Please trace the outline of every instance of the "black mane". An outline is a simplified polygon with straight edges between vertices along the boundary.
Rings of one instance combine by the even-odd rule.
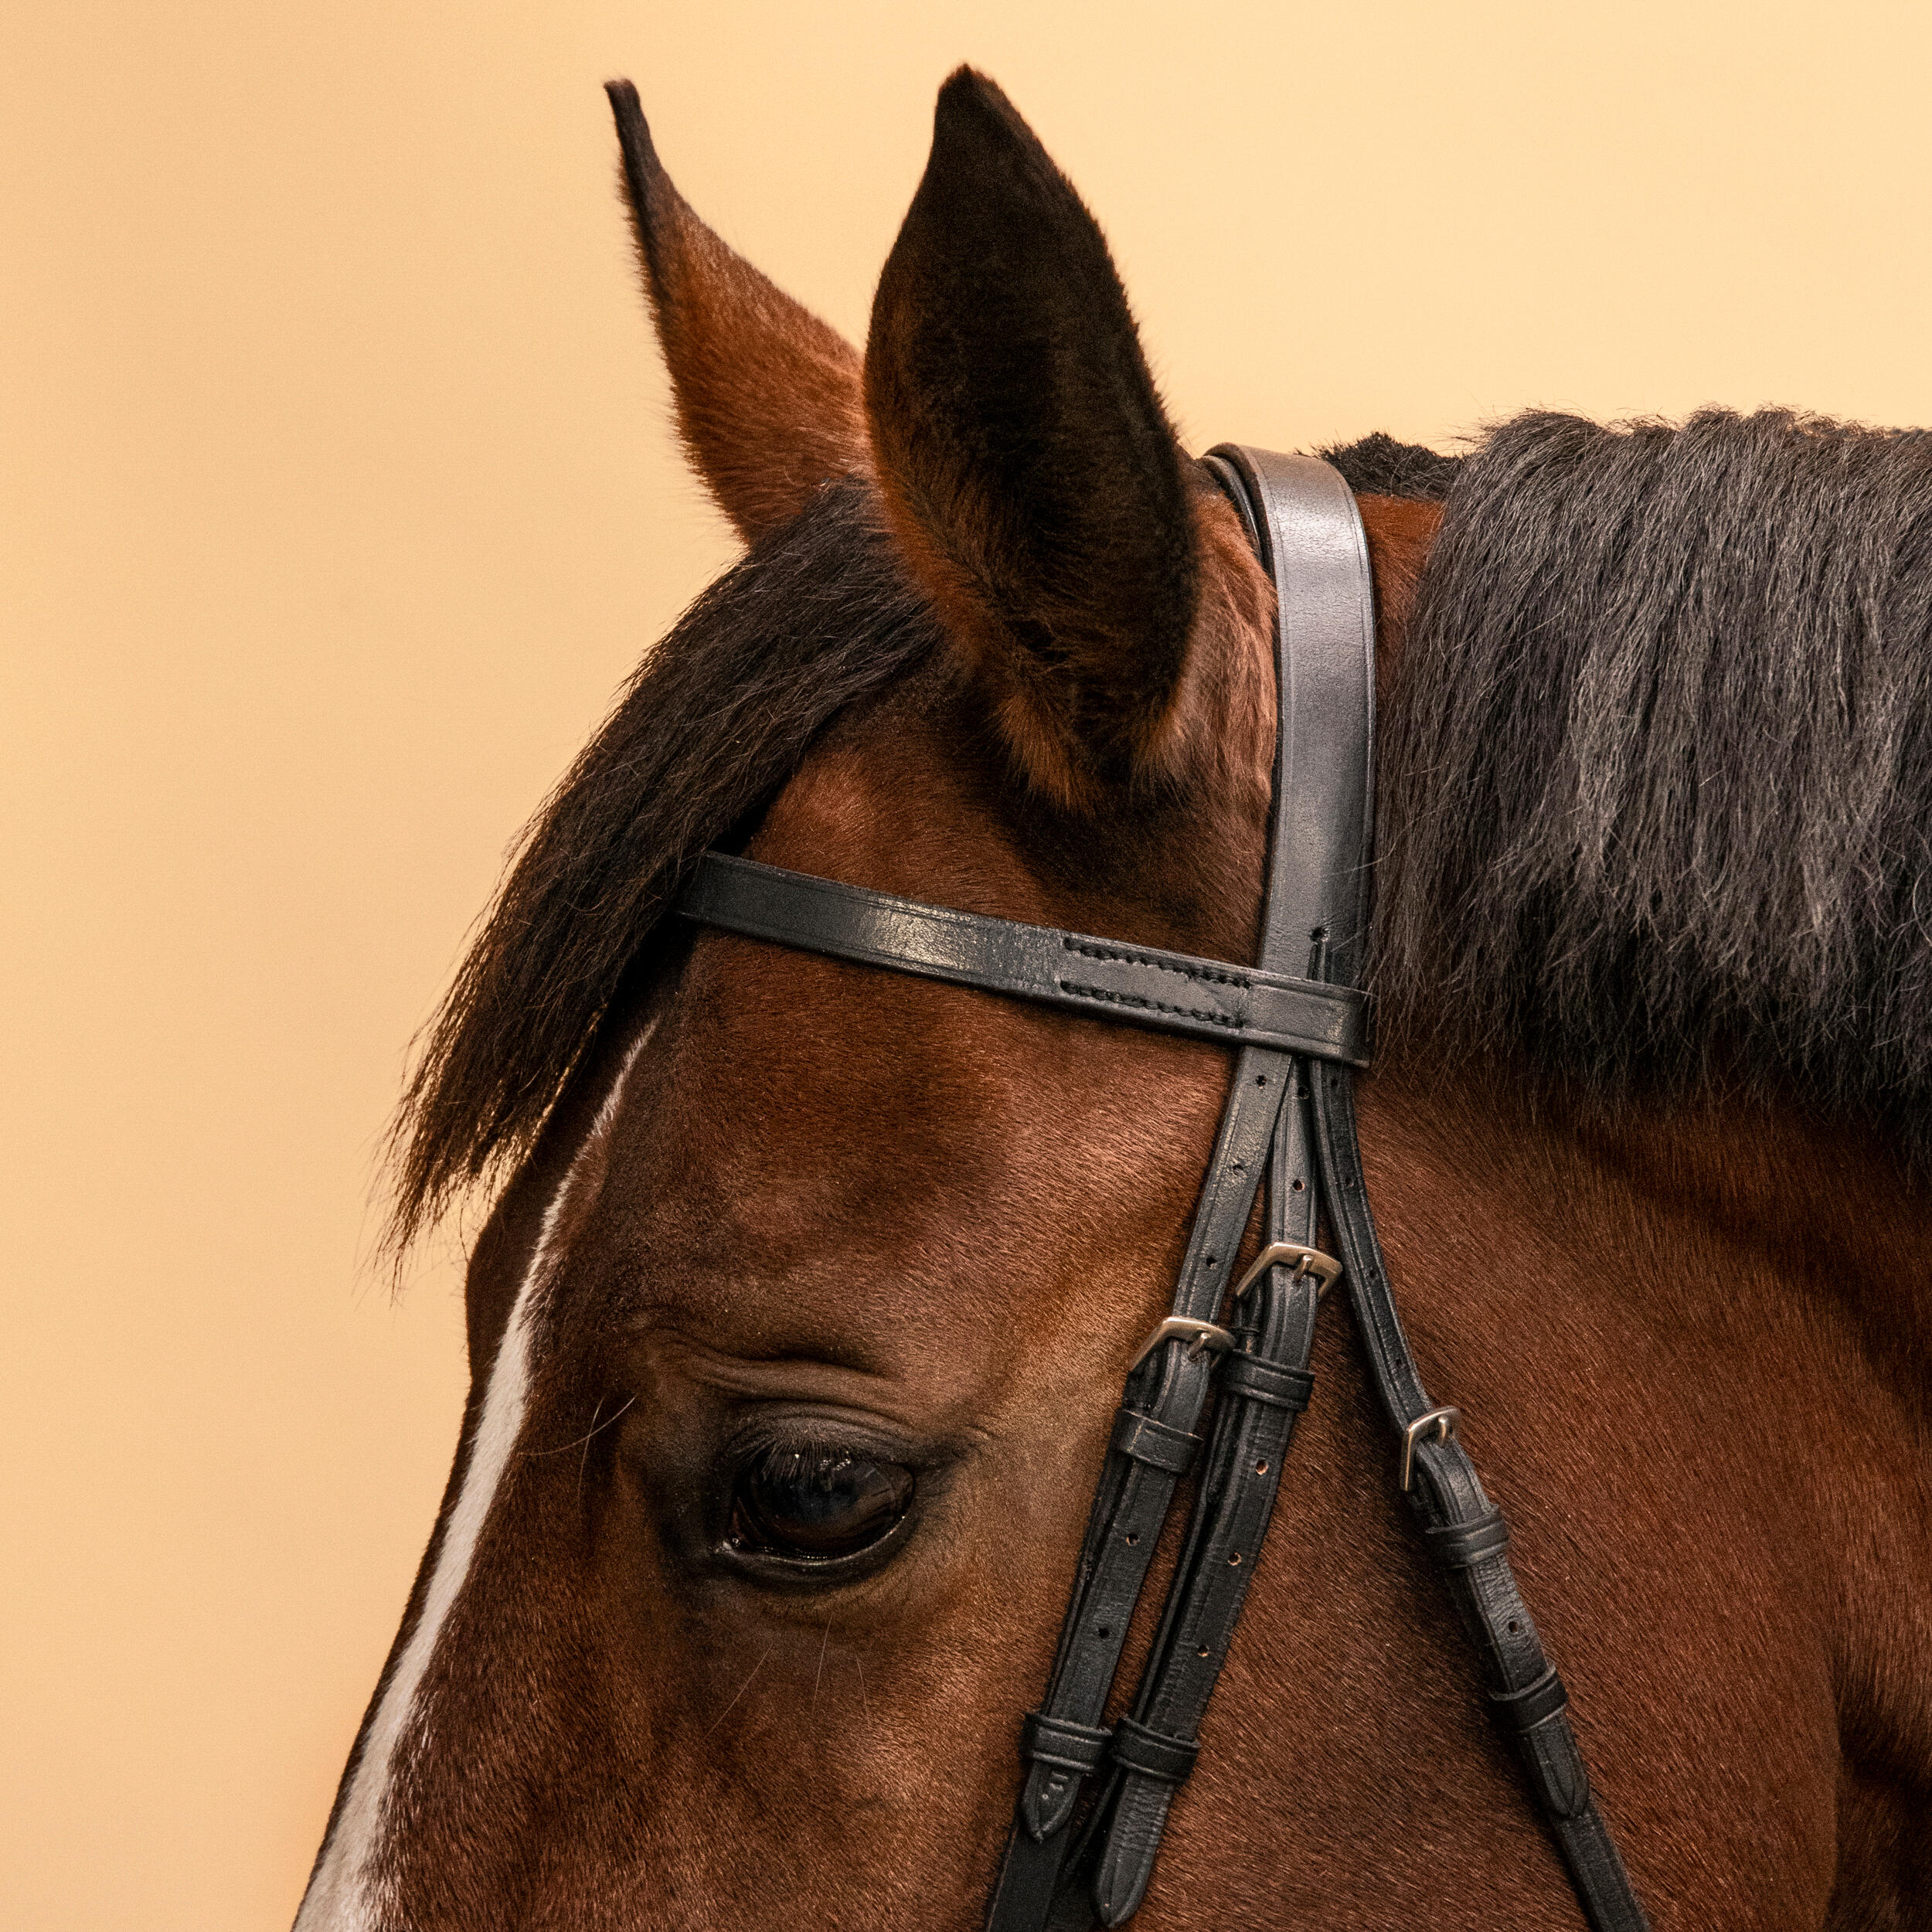
[[[759,545],[705,592],[644,660],[614,713],[529,824],[511,872],[428,1032],[391,1134],[397,1161],[391,1241],[400,1250],[471,1183],[528,1147],[628,972],[648,964],[648,943],[663,910],[698,855],[761,806],[798,765],[815,733],[836,713],[889,683],[934,649],[940,634],[925,600],[911,588],[879,522],[869,488],[850,480],[828,486],[801,516]]]
[[[1684,425],[1607,429],[1570,416],[1531,413],[1498,428],[1467,459],[1375,437],[1325,453],[1359,492],[1447,499],[1383,724],[1376,981],[1400,1024],[1487,1056],[1510,1053],[1607,1097],[1737,1066],[1881,1123],[1923,1153],[1932,1137],[1932,434],[1881,432],[1789,415],[1705,412]],[[645,661],[609,721],[532,821],[519,855],[431,1029],[398,1118],[396,1238],[406,1241],[471,1182],[529,1145],[694,857],[761,806],[833,714],[896,679],[939,643],[935,620],[900,571],[862,485],[839,484],[709,588]]]
[[[1403,443],[1383,432],[1376,432],[1354,443],[1325,447],[1318,454],[1338,469],[1355,493],[1440,501],[1450,494],[1464,458],[1441,454],[1423,446]]]
[[[1399,1014],[1486,1054],[1507,1051],[1604,1095],[1740,1071],[1884,1126],[1922,1153],[1932,1135],[1932,434],[1875,430],[1785,413],[1705,411],[1678,429],[1645,422],[1614,430],[1569,416],[1532,413],[1496,429],[1461,468],[1425,571],[1385,726],[1376,954],[1379,987]]]

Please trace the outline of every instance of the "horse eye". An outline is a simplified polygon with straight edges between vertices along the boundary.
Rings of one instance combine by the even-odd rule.
[[[731,1538],[740,1548],[796,1558],[821,1560],[850,1555],[879,1541],[903,1519],[912,1498],[915,1481],[910,1468],[824,1448],[770,1447],[740,1470],[734,1488]]]

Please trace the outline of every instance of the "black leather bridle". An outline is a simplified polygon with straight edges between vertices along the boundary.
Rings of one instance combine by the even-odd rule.
[[[1399,1447],[1397,1476],[1482,1657],[1490,1711],[1517,1747],[1530,1793],[1557,1841],[1588,1923],[1598,1932],[1642,1932],[1647,1923],[1591,1791],[1557,1676],[1511,1574],[1508,1532],[1458,1437],[1458,1411],[1431,1403],[1402,1330],[1367,1201],[1354,1111],[1352,1072],[1369,1060],[1369,1011],[1362,980],[1372,842],[1373,608],[1366,540],[1353,497],[1337,471],[1318,460],[1224,445],[1206,458],[1277,586],[1280,716],[1270,868],[1258,967],[1236,965],[914,903],[715,852],[705,856],[676,907],[689,920],[785,945],[1235,1046],[1235,1070],[1172,1306],[1128,1373],[1045,1696],[1021,1727],[1024,1782],[988,1912],[988,1932],[1056,1932],[1123,1923],[1144,1900],[1171,1802],[1197,1757],[1200,1723],[1228,1649],[1267,1526],[1294,1422],[1313,1389],[1308,1365],[1321,1292],[1342,1279]],[[1201,1418],[1216,1394],[1191,1521],[1149,1658],[1128,1714],[1103,1722],[1122,1649],[1175,1488],[1202,1456]],[[1265,1174],[1264,1245],[1238,1281],[1229,1284]],[[1318,1195],[1336,1257],[1316,1247]]]

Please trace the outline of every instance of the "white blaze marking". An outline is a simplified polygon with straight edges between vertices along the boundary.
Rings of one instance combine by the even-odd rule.
[[[418,1621],[387,1684],[353,1773],[351,1789],[295,1922],[294,1932],[380,1932],[383,1901],[373,1868],[386,1821],[384,1814],[402,1740],[411,1727],[417,1696],[442,1629],[468,1579],[475,1547],[522,1429],[530,1381],[532,1333],[536,1308],[561,1257],[556,1250],[556,1233],[586,1161],[602,1146],[630,1071],[652,1029],[648,1026],[629,1052],[587,1135],[547,1208],[495,1360],[479,1426]]]

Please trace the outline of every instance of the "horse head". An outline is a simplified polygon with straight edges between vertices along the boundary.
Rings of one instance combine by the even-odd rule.
[[[931,903],[1234,961],[1253,957],[1265,868],[1274,730],[1274,594],[1236,513],[1169,425],[1100,228],[998,90],[964,70],[941,90],[930,161],[881,278],[862,356],[736,255],[685,203],[659,162],[628,85],[612,89],[641,261],[689,457],[748,549],[662,643],[540,819],[440,1019],[411,1095],[402,1172],[406,1228],[508,1162],[468,1279],[472,1389],[443,1511],[338,1799],[298,1928],[966,1927],[978,1922],[1015,1801],[1019,1716],[1039,1698],[1127,1365],[1167,1304],[1230,1075],[1226,1050],[685,925],[665,910],[707,846]],[[1495,1442],[1528,1587],[1563,1651],[1600,1786],[1652,1906],[1711,1926],[1756,1861],[1820,1911],[1834,1886],[1842,1764],[1830,1651],[1805,1590],[1750,1594],[1766,1543],[1743,1444],[1701,1430],[1692,1389],[1729,1355],[1714,1317],[1673,1328],[1659,1276],[1687,1266],[1753,1309],[1775,1302],[1788,1256],[1716,1213],[1719,1100],[1686,1100],[1662,1143],[1531,1090],[1512,1069],[1448,1063],[1398,1012],[1363,1102],[1369,1173],[1419,1349]],[[1401,1520],[1358,1345],[1340,1315],[1324,1318],[1311,1410],[1147,1911],[1160,1926],[1564,1924],[1576,1908],[1450,1636],[1443,1587]],[[1392,681],[1440,504],[1362,460],[1383,680]],[[1804,1127],[1755,1127],[1767,1182],[1821,1157]],[[1891,1225],[1903,1182],[1880,1178],[1838,1195]],[[1151,1641],[1158,1590],[1142,1600],[1126,1672]]]

